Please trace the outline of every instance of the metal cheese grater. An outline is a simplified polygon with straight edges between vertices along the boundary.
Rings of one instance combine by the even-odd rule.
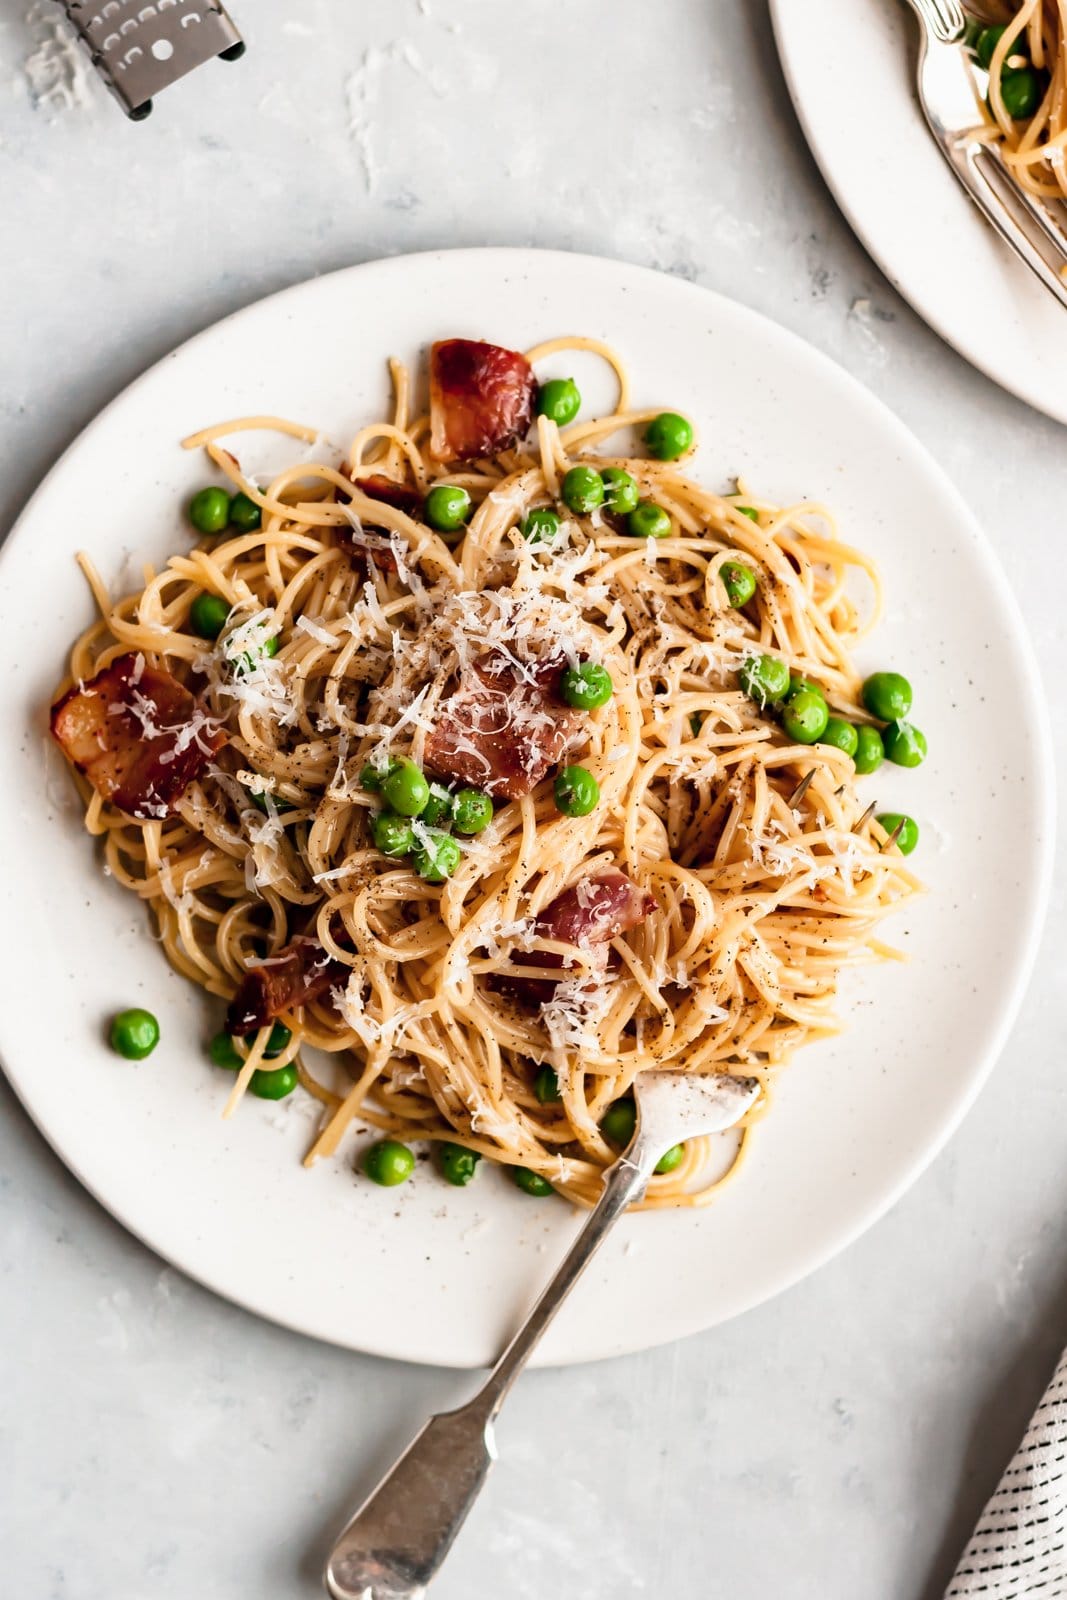
[[[152,111],[152,96],[215,56],[231,62],[244,54],[245,43],[222,5],[213,0],[58,0],[87,48],[94,65],[132,120],[141,120]]]

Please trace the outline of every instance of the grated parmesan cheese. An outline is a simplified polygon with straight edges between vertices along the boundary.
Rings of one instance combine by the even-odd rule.
[[[302,614],[296,621],[296,628],[305,633],[322,645],[329,647],[336,647],[337,641],[334,635],[323,623],[321,619],[314,619]]]

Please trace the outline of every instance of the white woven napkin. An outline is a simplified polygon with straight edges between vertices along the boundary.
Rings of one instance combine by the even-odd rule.
[[[1067,1596],[1067,1356],[1065,1352],[1019,1447],[983,1513],[946,1593],[946,1600],[1054,1600]]]

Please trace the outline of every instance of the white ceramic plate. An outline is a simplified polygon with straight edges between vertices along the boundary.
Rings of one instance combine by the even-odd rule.
[[[0,834],[10,842],[0,890],[6,1004],[0,1010],[0,1054],[26,1108],[65,1161],[104,1205],[163,1256],[221,1294],[281,1323],[354,1348],[436,1364],[489,1362],[576,1227],[563,1202],[530,1200],[488,1166],[468,1190],[448,1189],[425,1164],[405,1188],[387,1192],[354,1175],[349,1158],[302,1169],[309,1124],[299,1095],[279,1107],[248,1100],[229,1124],[218,1117],[230,1084],[201,1055],[220,1010],[168,969],[137,903],[102,877],[59,759],[47,760],[46,709],[72,637],[92,615],[73,552],[84,546],[113,583],[188,542],[179,508],[204,471],[176,442],[200,424],[258,410],[310,420],[341,442],[386,405],[385,358],[393,352],[415,361],[432,338],[453,334],[484,336],[520,348],[565,331],[608,338],[632,363],[638,404],[672,404],[698,419],[703,442],[696,470],[715,485],[740,471],[771,498],[825,497],[839,510],[846,535],[878,557],[888,580],[890,618],[861,664],[902,666],[917,685],[916,718],[928,733],[931,757],[918,773],[886,768],[866,785],[883,806],[913,811],[925,830],[917,864],[933,890],[893,932],[915,959],[870,970],[846,987],[844,1037],[804,1052],[788,1075],[743,1176],[710,1211],[627,1218],[580,1286],[543,1348],[545,1362],[574,1362],[664,1342],[738,1313],[798,1279],[858,1234],[904,1190],[952,1130],[995,1059],[1018,1003],[1039,928],[1050,836],[1049,744],[1027,641],[991,551],[950,483],[890,412],[824,357],[757,315],[685,283],[618,263],[560,254],[489,249],[388,260],[314,280],[246,309],[176,351],[118,398],[68,451],[25,512],[3,555],[0,618],[5,657],[5,714],[0,724]],[[103,1019],[129,1004],[146,1004],[162,1018],[163,1043],[145,1064],[128,1064],[104,1046]],[[997,738],[974,736],[978,718]]]
[[[1067,421],[1067,314],[993,233],[954,178],[927,131],[915,93],[916,23],[900,0],[770,0],[777,43],[791,95],[806,136],[826,180],[851,225],[897,289],[949,344],[997,383],[1063,423]]]

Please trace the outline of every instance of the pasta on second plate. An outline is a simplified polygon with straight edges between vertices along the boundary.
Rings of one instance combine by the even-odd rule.
[[[1000,145],[1014,177],[1030,192],[1052,199],[1067,199],[1067,169],[1064,148],[1067,143],[1067,39],[1063,6],[1050,0],[991,0],[968,23],[967,42],[978,65],[988,71],[987,121],[986,138]]]

